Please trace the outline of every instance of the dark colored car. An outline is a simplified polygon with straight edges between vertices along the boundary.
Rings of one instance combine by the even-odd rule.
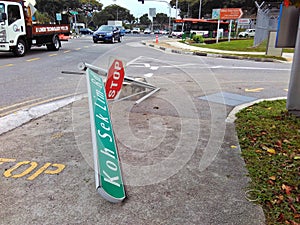
[[[93,34],[93,39],[94,43],[97,43],[98,41],[109,42],[113,43],[117,40],[119,42],[121,42],[121,38],[120,31],[116,26],[110,25],[101,25]]]
[[[117,26],[120,31],[120,35],[123,36],[125,35],[126,31],[124,27],[122,26]]]
[[[80,28],[79,31],[80,34],[88,34],[89,35],[94,33],[94,31],[88,28]]]

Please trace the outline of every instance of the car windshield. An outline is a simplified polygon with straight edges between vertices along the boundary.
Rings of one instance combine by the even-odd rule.
[[[113,31],[114,29],[114,27],[112,26],[107,25],[103,25],[99,27],[98,31]]]

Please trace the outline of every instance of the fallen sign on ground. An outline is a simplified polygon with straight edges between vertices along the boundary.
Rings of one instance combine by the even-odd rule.
[[[160,90],[160,88],[154,86],[146,82],[141,81],[137,80],[132,77],[125,76],[125,72],[124,75],[124,81],[135,85],[141,87],[148,89],[150,90],[148,91],[144,91],[140,93],[136,93],[118,100],[114,99],[114,103],[116,101],[121,101],[132,97],[140,94],[149,92],[149,93],[139,99],[135,102],[135,104],[139,104],[140,103]],[[83,62],[78,65],[78,69],[82,71],[86,71],[88,68],[94,71],[99,75],[105,78],[107,77],[108,73],[108,71],[106,70],[87,63],[86,63]]]
[[[115,99],[120,92],[122,88],[123,83],[125,74],[123,63],[121,60],[115,59],[112,63],[109,68],[106,82],[105,87],[106,92],[106,96],[108,100],[112,100]]]
[[[95,178],[96,188],[100,195],[107,200],[113,203],[117,203],[123,201],[126,197],[119,160],[118,151],[115,140],[106,96],[105,86],[101,77],[89,68],[86,71],[86,75],[87,81],[91,126],[92,140],[93,144],[94,164]]]

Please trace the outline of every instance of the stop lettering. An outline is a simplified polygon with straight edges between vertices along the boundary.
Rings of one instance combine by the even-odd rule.
[[[125,74],[123,64],[124,63],[120,60],[116,60],[118,59],[114,60],[108,71],[107,81],[105,87],[107,99],[111,99],[110,100],[115,98],[119,92],[121,90]]]

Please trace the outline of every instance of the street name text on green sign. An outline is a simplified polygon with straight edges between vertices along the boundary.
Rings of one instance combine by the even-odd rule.
[[[120,202],[125,199],[126,196],[119,163],[118,151],[116,145],[107,102],[105,87],[101,77],[90,69],[87,69],[86,73],[88,89],[90,114],[92,137],[93,143],[94,161],[95,169],[96,187],[101,196],[107,200],[114,203]]]

